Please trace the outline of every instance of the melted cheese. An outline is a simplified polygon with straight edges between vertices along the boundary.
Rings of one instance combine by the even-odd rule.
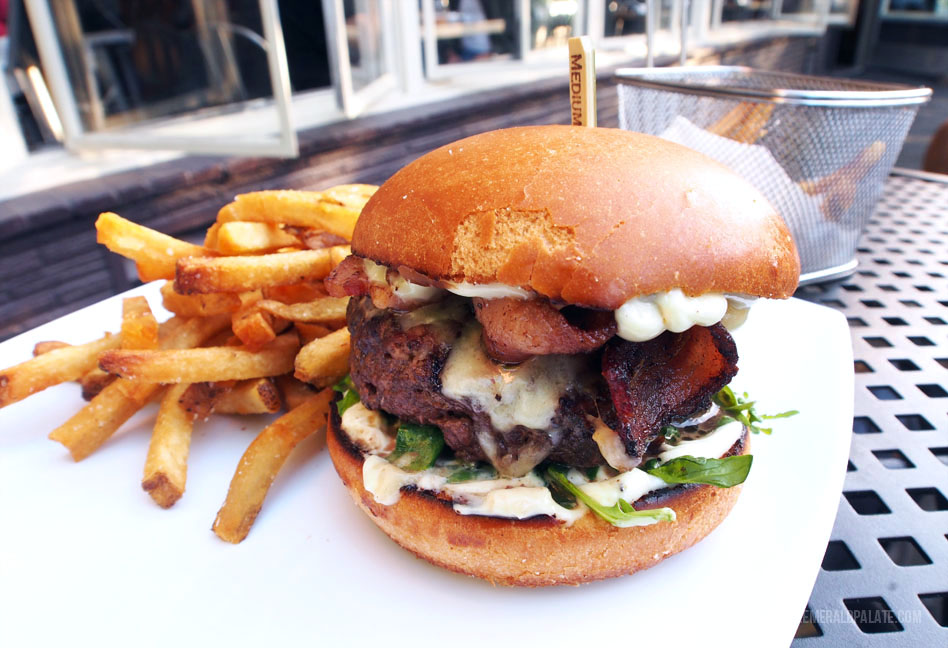
[[[438,300],[445,291],[435,286],[424,286],[411,282],[395,272],[390,272],[388,267],[377,263],[366,257],[363,261],[364,269],[370,283],[376,285],[386,285],[390,287],[394,295],[400,299],[404,305],[429,303]]]
[[[442,289],[432,286],[424,286],[410,282],[399,275],[391,283],[394,294],[404,302],[409,303],[429,303],[437,300],[444,291]]]
[[[575,384],[582,367],[582,358],[562,355],[535,356],[516,366],[501,365],[492,361],[486,353],[481,342],[481,326],[475,321],[469,323],[452,349],[441,374],[442,392],[448,397],[469,402],[476,410],[488,414],[495,429],[506,432],[518,425],[542,431],[550,427],[561,396],[569,385]]]
[[[592,439],[597,445],[603,457],[612,468],[621,471],[627,471],[636,467],[641,460],[640,458],[634,458],[629,455],[624,444],[617,433],[606,425],[597,417],[587,417],[594,428]]]

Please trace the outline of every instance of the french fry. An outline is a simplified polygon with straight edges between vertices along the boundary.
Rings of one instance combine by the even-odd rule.
[[[874,141],[860,152],[845,165],[834,172],[818,179],[800,181],[798,184],[803,191],[811,195],[824,195],[821,209],[828,220],[838,220],[853,204],[865,177],[879,161],[887,150],[883,141]]]
[[[300,349],[295,361],[295,378],[313,384],[319,387],[325,387],[334,383],[348,372],[349,363],[350,338],[348,328],[341,328],[326,336],[315,339]]]
[[[67,343],[59,341],[42,341],[34,344],[33,355],[35,357],[47,353],[54,350],[72,346]]]
[[[319,324],[312,324],[300,322],[295,322],[294,327],[299,335],[302,345],[307,344],[315,339],[324,337],[333,331],[329,327]]]
[[[366,184],[345,184],[335,186],[320,192],[325,198],[334,201],[351,208],[361,210],[378,189],[378,186]]]
[[[325,278],[334,267],[349,254],[349,246],[337,246],[332,248],[276,253],[257,256],[238,256],[209,258],[195,257],[183,258],[178,261],[175,279],[175,291],[182,294],[254,291],[270,285],[292,284],[304,281],[311,281]]]
[[[241,341],[246,346],[254,349],[259,348],[273,340],[278,334],[286,329],[289,323],[283,319],[261,310],[257,306],[257,302],[253,302],[235,312],[232,318],[232,331]]]
[[[81,388],[81,394],[83,399],[90,402],[99,392],[116,379],[116,376],[108,373],[96,367],[85,374],[78,381]]]
[[[100,354],[107,350],[119,348],[121,336],[108,334],[104,337],[86,344],[67,346],[51,350],[10,368],[0,371],[0,407],[4,407],[52,386],[65,382],[77,380],[96,366]]]
[[[347,206],[334,199],[328,199],[320,192],[285,190],[261,191],[238,195],[232,205],[232,216],[238,220],[282,224],[320,229],[350,240],[357,219],[361,210],[361,206]]]
[[[222,223],[215,222],[210,226],[205,234],[204,245],[205,249],[213,250],[217,250],[218,234],[221,224]]]
[[[302,402],[316,393],[316,389],[312,385],[300,381],[291,375],[281,375],[275,379],[283,400],[287,408],[291,410],[298,406]]]
[[[214,408],[214,412],[220,414],[231,414],[246,415],[276,413],[283,407],[283,401],[279,390],[271,378],[262,378],[239,382],[230,389],[225,391],[217,398]]]
[[[170,281],[161,286],[162,303],[165,309],[177,315],[185,317],[198,317],[233,313],[240,307],[241,303],[239,296],[233,293],[214,293],[187,295],[183,295],[174,291],[174,283]]]
[[[301,241],[295,236],[289,232],[285,231],[278,225],[270,223],[246,222],[237,221],[215,224],[217,228],[216,250],[225,255],[260,254],[287,247],[301,247]]]
[[[158,324],[151,310],[145,297],[139,296],[123,299],[123,316],[121,328],[121,349],[153,349],[158,347]]]
[[[216,535],[223,540],[236,544],[245,539],[257,516],[271,484],[293,449],[304,439],[319,430],[324,429],[332,395],[332,389],[324,389],[306,400],[263,430],[250,445],[241,458],[231,482],[225,501],[218,513],[212,527]]]
[[[225,381],[221,382],[205,382],[189,384],[179,397],[179,406],[197,419],[206,420],[215,409],[218,399],[235,385],[235,381]]]
[[[80,377],[77,381],[81,388],[82,398],[87,401],[91,400],[97,394],[107,385],[115,379],[115,376],[107,373],[96,367],[95,367]],[[73,346],[67,343],[56,341],[45,341],[35,344],[33,352],[34,356],[41,355],[57,349]]]
[[[707,129],[711,133],[743,143],[752,144],[759,140],[766,132],[764,128],[774,109],[775,104],[748,102],[741,102]]]
[[[201,246],[194,245],[132,222],[110,212],[104,212],[97,218],[96,225],[98,243],[103,244],[110,250],[136,262],[140,279],[145,282],[161,279],[172,279],[175,275],[175,263],[178,258],[213,254],[213,252]]]
[[[325,297],[309,302],[286,304],[272,300],[261,300],[255,304],[255,308],[290,321],[296,322],[341,324],[345,322],[348,298]]]
[[[137,412],[154,396],[160,392],[161,385],[150,385],[148,391],[137,392],[144,400],[130,398],[123,388],[120,380],[116,380],[104,388],[84,407],[65,423],[50,434],[49,438],[66,446],[75,461],[79,461],[87,457],[105,442],[120,427]]]
[[[161,390],[161,386],[157,384],[118,379],[104,388],[83,408],[67,421],[50,433],[49,438],[66,446],[75,461],[80,461],[96,450],[117,431],[119,427],[123,424]],[[198,318],[187,320],[173,318],[159,326],[159,346],[163,349],[178,349],[196,346],[226,327],[228,320],[224,315],[208,318]],[[124,353],[156,353],[159,351],[120,351]]]
[[[241,220],[238,216],[235,204],[232,202],[225,205],[219,209],[215,223],[219,225],[224,223],[237,221]],[[216,246],[216,237],[214,243]],[[220,230],[218,228],[215,232]]]
[[[145,463],[142,487],[161,508],[169,508],[184,494],[187,474],[187,461],[195,417],[179,405],[179,399],[189,385],[182,383],[169,387],[164,393],[154,427]]]
[[[279,375],[291,371],[299,343],[295,331],[278,337],[260,350],[254,351],[239,347],[218,347],[136,351],[132,350],[114,350],[101,355],[100,367],[124,378],[147,383],[187,383],[238,380]]]
[[[290,284],[282,286],[270,286],[266,287],[261,290],[261,297],[264,299],[275,300],[287,304],[313,301],[319,298],[329,296],[322,281],[312,283],[306,283]]]

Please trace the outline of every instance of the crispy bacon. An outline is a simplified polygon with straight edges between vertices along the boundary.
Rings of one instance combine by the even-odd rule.
[[[602,373],[608,385],[619,424],[617,431],[632,457],[641,456],[663,427],[674,419],[681,419],[709,406],[711,397],[731,380],[737,371],[737,351],[733,339],[721,324],[710,327],[695,326],[680,334],[667,332],[652,340],[641,343],[633,343],[617,338],[606,347],[602,360]]]
[[[589,353],[599,348],[615,334],[616,324],[612,312],[569,307],[558,310],[547,301],[506,298],[490,299],[474,298],[475,315],[483,327],[483,337],[488,353],[499,362],[521,362],[533,355]]]
[[[365,271],[363,258],[355,256],[348,256],[336,267],[325,281],[326,288],[333,297],[360,297],[368,294],[370,287],[369,279]]]

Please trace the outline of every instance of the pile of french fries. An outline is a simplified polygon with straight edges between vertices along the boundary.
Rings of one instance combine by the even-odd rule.
[[[331,386],[348,372],[349,335],[344,323],[347,300],[328,296],[322,280],[351,252],[348,245],[358,214],[376,189],[375,185],[340,185],[320,192],[264,191],[243,194],[221,209],[202,246],[182,241],[105,212],[96,221],[98,243],[135,262],[142,282],[166,280],[160,289],[164,308],[175,315],[159,324],[144,296],[124,299],[120,332],[79,346],[53,341],[37,343],[32,359],[0,372],[0,408],[54,385],[76,380],[89,403],[48,436],[67,448],[76,462],[96,451],[145,405],[154,401],[160,404],[144,466],[142,486],[159,506],[169,508],[184,495],[191,435],[194,426],[214,413],[239,415],[285,413],[260,433],[243,454],[212,528],[221,539],[237,544],[247,536],[271,484],[292,450],[304,439],[324,428],[331,398]]]

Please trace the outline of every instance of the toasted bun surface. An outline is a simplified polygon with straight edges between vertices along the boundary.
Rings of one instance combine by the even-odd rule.
[[[764,196],[738,175],[704,155],[656,137],[613,129],[564,126],[536,126],[494,131],[463,139],[428,153],[400,170],[381,187],[361,212],[352,240],[353,252],[391,266],[403,265],[434,278],[475,283],[501,283],[530,289],[552,300],[613,310],[630,298],[678,288],[691,296],[712,292],[779,298],[791,296],[798,282],[799,260],[790,232]]]
[[[645,496],[636,505],[637,509],[669,506],[676,511],[677,521],[622,529],[613,526],[589,512],[569,527],[546,515],[524,520],[460,515],[452,510],[451,504],[423,491],[403,489],[399,501],[390,506],[380,505],[364,487],[362,475],[363,455],[339,428],[339,418],[333,410],[327,433],[327,443],[334,466],[357,505],[393,540],[419,557],[443,568],[508,586],[541,586],[582,583],[629,574],[651,567],[667,557],[690,547],[710,533],[728,514],[738,498],[740,487],[720,488],[707,485],[679,486]],[[734,454],[744,454],[749,450],[746,436],[731,449]]]

